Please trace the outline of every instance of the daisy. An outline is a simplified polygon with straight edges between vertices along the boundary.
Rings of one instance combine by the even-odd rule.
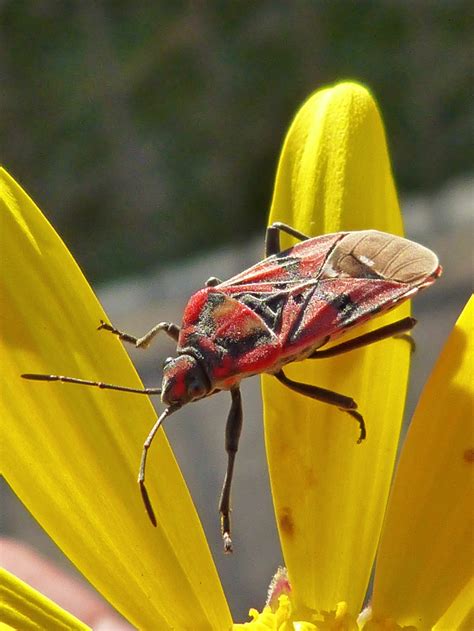
[[[467,629],[471,627],[472,489],[468,478],[474,460],[469,415],[473,385],[469,326],[472,322],[472,302],[463,312],[421,397],[403,452],[388,503],[405,398],[410,349],[405,341],[394,338],[320,363],[307,361],[287,368],[291,378],[352,395],[363,409],[369,436],[358,446],[356,424],[338,410],[292,393],[268,376],[263,377],[265,435],[276,518],[289,578],[278,579],[268,605],[261,613],[251,610],[252,622],[234,625],[197,513],[162,429],[157,434],[146,477],[158,527],[151,528],[135,483],[141,445],[156,417],[148,398],[60,384],[31,383],[20,378],[21,373],[57,373],[141,388],[140,381],[121,343],[112,336],[94,336],[99,321],[108,319],[69,252],[30,198],[5,171],[0,172],[1,230],[2,397],[0,403],[3,435],[2,472],[19,498],[79,570],[127,620],[140,629],[298,629]],[[309,235],[372,228],[401,235],[403,230],[381,119],[371,94],[359,84],[345,83],[316,92],[302,105],[287,134],[278,169],[270,221],[282,221]],[[5,602],[2,620],[13,628],[42,628],[45,612],[67,628],[87,628],[9,574],[3,573]],[[370,325],[372,329],[409,314],[406,304]],[[377,559],[371,608],[361,613],[376,555]]]

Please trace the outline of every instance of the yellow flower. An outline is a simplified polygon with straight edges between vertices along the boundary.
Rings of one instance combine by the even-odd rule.
[[[460,318],[420,401],[401,459],[388,509],[387,503],[403,409],[409,358],[408,343],[391,339],[341,357],[290,366],[289,376],[354,396],[364,414],[368,430],[367,441],[357,446],[358,427],[348,416],[285,390],[275,379],[263,377],[266,441],[276,515],[291,588],[260,614],[252,609],[253,621],[233,628],[321,630],[394,629],[410,625],[420,629],[468,629],[469,606],[471,489],[467,476],[473,460],[468,423],[472,381],[468,379],[468,326],[473,304]],[[21,372],[60,373],[140,387],[138,377],[118,340],[93,334],[99,320],[106,317],[69,253],[32,201],[3,170],[0,181],[2,270],[0,296],[3,394],[0,406],[4,443],[2,462],[4,477],[39,522],[90,581],[131,623],[141,629],[231,629],[233,621],[196,512],[162,430],[158,434],[147,482],[158,520],[158,528],[150,528],[135,483],[141,443],[155,417],[148,399],[58,384],[31,383],[20,379]],[[278,170],[270,221],[283,221],[310,235],[349,229],[374,228],[400,234],[402,226],[380,118],[369,92],[356,84],[343,84],[316,93],[302,106],[287,135]],[[9,589],[17,594],[8,621],[23,620],[36,596],[9,578]],[[358,619],[380,539],[372,608]],[[405,306],[378,320],[372,328],[408,314]]]

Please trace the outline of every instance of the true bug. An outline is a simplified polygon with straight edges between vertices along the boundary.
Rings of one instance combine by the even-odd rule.
[[[407,317],[326,349],[321,348],[347,330],[398,305],[435,281],[442,272],[436,255],[427,248],[403,238],[375,230],[334,233],[312,238],[283,223],[275,223],[266,230],[266,259],[226,281],[210,278],[202,289],[192,295],[185,308],[181,327],[169,322],[160,322],[140,339],[125,333],[102,321],[99,327],[140,348],[146,348],[157,334],[163,331],[177,342],[177,356],[164,361],[162,387],[138,389],[55,375],[23,374],[26,379],[69,382],[149,395],[160,394],[166,408],[156,421],[143,446],[138,481],[149,519],[156,525],[156,519],[145,485],[145,472],[147,452],[157,431],[165,419],[186,404],[225,390],[230,391],[232,402],[227,420],[225,440],[228,462],[219,507],[225,552],[232,552],[230,521],[230,494],[234,462],[242,426],[242,409],[239,385],[242,379],[260,373],[270,373],[289,388],[303,395],[336,406],[356,419],[360,428],[359,443],[366,437],[364,420],[352,398],[317,386],[293,381],[284,374],[283,367],[290,362],[331,357],[394,336],[406,334],[416,323],[415,318]],[[281,252],[280,246],[280,231],[299,239],[299,243]]]

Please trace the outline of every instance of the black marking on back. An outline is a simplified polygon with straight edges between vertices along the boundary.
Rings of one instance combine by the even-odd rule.
[[[288,339],[293,342],[297,339],[300,332],[301,325],[305,315],[306,310],[315,293],[319,289],[317,283],[309,287],[306,291],[293,295],[294,302],[299,305],[299,311],[288,334]]]
[[[245,338],[234,338],[231,336],[215,337],[215,343],[219,349],[220,348],[223,355],[228,354],[234,359],[238,359],[245,355],[248,352],[253,350],[258,346],[269,343],[272,339],[270,333],[261,329],[248,334]]]
[[[251,309],[255,314],[259,316],[270,330],[277,334],[281,328],[281,321],[284,306],[287,300],[287,293],[273,293],[266,297],[262,298],[262,294],[254,293],[248,293],[234,295],[234,298]]]
[[[352,301],[349,294],[345,293],[341,293],[331,298],[327,302],[337,310],[339,315],[338,317],[346,322],[351,319],[354,314],[356,314],[359,308],[358,304]]]

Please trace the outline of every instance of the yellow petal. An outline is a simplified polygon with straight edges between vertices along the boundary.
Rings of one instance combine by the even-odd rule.
[[[274,503],[284,555],[296,604],[301,608],[333,610],[339,601],[347,601],[350,613],[358,613],[362,603],[374,558],[393,466],[404,404],[410,349],[405,341],[391,339],[333,359],[307,361],[289,366],[286,370],[290,378],[331,389],[354,398],[365,418],[368,436],[362,444],[356,444],[359,433],[357,423],[349,416],[332,407],[291,392],[269,375],[263,378],[266,441]],[[402,234],[402,224],[389,161],[382,122],[372,97],[363,87],[347,83],[315,93],[299,111],[287,135],[279,164],[270,221],[282,221],[311,236],[343,230],[374,228],[397,234]],[[390,314],[370,323],[371,330],[407,315],[409,306],[405,305]]]
[[[6,628],[19,629],[23,631],[37,631],[43,629],[50,631],[87,631],[89,627],[28,585],[5,570],[0,568],[1,615],[1,619]]]
[[[459,591],[452,603],[433,627],[433,631],[443,631],[447,629],[455,629],[458,631],[472,631],[474,628],[474,607],[473,603],[474,585],[474,578],[471,577],[471,580],[466,583],[465,587]]]
[[[67,249],[27,195],[3,170],[0,174],[1,268],[0,311],[2,315],[1,347],[3,388],[0,406],[3,444],[2,467],[9,484],[43,527],[99,591],[131,622],[141,629],[187,628],[192,620],[192,628],[226,628],[232,621],[198,516],[162,430],[157,437],[149,456],[148,482],[159,525],[154,529],[145,514],[136,482],[142,444],[156,417],[147,397],[64,384],[32,382],[19,378],[22,373],[57,373],[139,387],[141,383],[119,340],[97,328],[100,319],[107,318]]]
[[[421,629],[429,629],[443,617],[445,626],[437,628],[454,629],[471,612],[473,591],[467,588],[471,579],[474,554],[474,487],[473,483],[474,449],[472,429],[472,414],[474,395],[473,363],[474,357],[474,299],[470,299],[441,354],[419,402],[403,449],[392,492],[378,556],[372,608],[375,616],[393,618],[400,624],[412,624]]]

